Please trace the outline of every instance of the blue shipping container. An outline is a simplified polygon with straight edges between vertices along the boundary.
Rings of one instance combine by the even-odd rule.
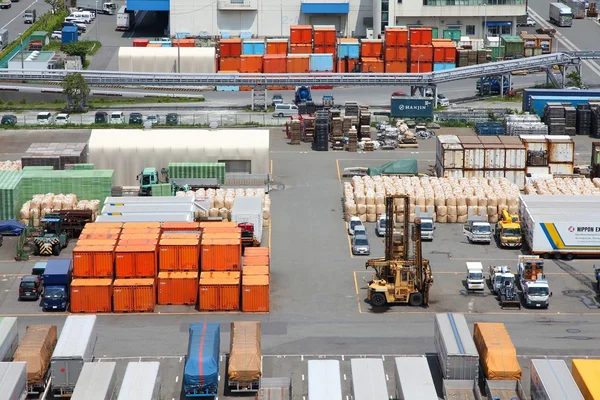
[[[569,103],[575,107],[580,104],[587,104],[591,100],[600,100],[600,95],[599,95],[595,97],[575,97],[553,96],[530,96],[530,107],[529,111],[533,113],[534,112],[542,118],[546,104],[550,102]]]
[[[72,259],[52,259],[47,262],[46,267],[44,271],[43,277],[44,281],[44,286],[66,286],[70,285],[72,272]]]
[[[77,27],[73,26],[65,26],[62,30],[62,36],[61,43],[63,44],[67,44],[69,43],[78,41],[78,31]]]
[[[562,102],[565,97],[584,97],[595,98],[600,97],[600,90],[582,90],[548,89],[524,89],[523,95],[522,106],[522,111],[530,111],[531,107],[531,96],[557,96],[560,98],[554,101]]]
[[[310,71],[333,71],[333,54],[310,54]]]
[[[339,59],[343,59],[347,56],[350,59],[358,59],[360,52],[360,43],[347,43],[343,42],[338,44],[338,49],[337,54]]]
[[[456,68],[456,65],[453,63],[434,63],[434,67],[433,70],[436,71],[440,71],[445,70],[452,69]]]
[[[185,395],[191,397],[209,394],[216,394],[218,388],[220,340],[220,325],[217,323],[197,323],[190,324],[188,350],[184,370],[184,381],[183,383]]]
[[[216,91],[231,91],[231,92],[235,91],[239,91],[239,86],[216,86]]]
[[[262,40],[244,40],[242,44],[242,55],[265,55],[265,42]]]
[[[400,118],[433,119],[433,102],[430,98],[402,96],[401,96],[391,98],[391,108],[390,113],[391,117]]]

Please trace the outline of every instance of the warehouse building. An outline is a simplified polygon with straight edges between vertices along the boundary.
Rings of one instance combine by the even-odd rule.
[[[340,37],[376,37],[383,32],[385,26],[429,26],[438,27],[438,38],[448,37],[458,41],[461,35],[482,38],[488,35],[513,34],[517,32],[516,17],[526,15],[526,0],[332,0],[222,0],[210,1],[188,0],[170,0],[170,25],[171,35],[185,33],[194,35],[203,34],[211,36],[249,36],[262,37],[289,36],[290,25],[335,25]],[[487,25],[487,35],[483,27]],[[153,0],[150,4],[162,0]]]
[[[227,172],[259,174],[268,174],[270,165],[269,156],[269,131],[265,129],[213,130],[191,129],[169,129],[137,130],[100,129],[93,130],[89,142],[89,163],[93,163],[95,169],[114,169],[114,186],[132,186],[140,184],[135,179],[145,167],[154,167],[159,171],[173,162],[225,162]]]

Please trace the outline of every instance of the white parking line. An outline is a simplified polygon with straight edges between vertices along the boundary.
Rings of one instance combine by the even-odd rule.
[[[177,384],[179,380],[179,376],[176,376],[175,381]]]

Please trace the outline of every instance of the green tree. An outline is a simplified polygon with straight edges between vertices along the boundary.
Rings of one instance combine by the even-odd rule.
[[[582,85],[582,80],[580,75],[575,71],[573,71],[565,76],[567,80],[567,86],[572,87],[581,87]]]
[[[60,8],[64,8],[64,0],[44,0],[45,2],[46,3],[50,5],[52,9],[52,13],[55,14]]]
[[[86,105],[87,96],[89,95],[90,89],[83,76],[79,73],[70,73],[65,78],[61,85],[67,97],[67,108],[70,109],[79,110],[83,109]]]
[[[85,42],[78,41],[76,42],[71,42],[62,46],[62,51],[71,56],[79,56],[81,59],[82,65],[85,65],[86,59],[87,54],[89,50],[89,44]]]

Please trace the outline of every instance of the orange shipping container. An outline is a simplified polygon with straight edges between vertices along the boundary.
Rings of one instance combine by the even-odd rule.
[[[87,239],[85,240],[77,241],[77,245],[96,246],[111,246],[114,248],[117,244],[117,240],[115,239]]]
[[[201,248],[201,271],[239,271],[241,264],[241,244],[240,240],[234,239],[207,239],[203,238]]]
[[[237,227],[238,223],[234,222],[224,221],[204,221],[199,223],[200,227],[201,231],[202,230],[207,227]]]
[[[113,294],[112,279],[73,279],[71,283],[70,292],[70,311],[73,313],[89,313],[112,312],[112,298]]]
[[[287,51],[286,54],[268,54],[263,57],[263,73],[285,73],[287,70]]]
[[[355,65],[358,60],[352,59],[348,59],[347,62],[343,59],[339,59],[338,61],[337,59],[337,67],[336,71],[342,73],[349,72],[353,72],[355,67]]]
[[[239,71],[241,67],[241,60],[239,56],[235,57],[220,57],[219,60],[219,69],[222,71],[226,70],[229,71]]]
[[[199,271],[200,246],[198,241],[194,240],[178,239],[161,239],[159,246],[159,271]]]
[[[113,308],[114,312],[153,312],[156,304],[156,294],[155,281],[152,277],[151,279],[116,279],[113,284]]]
[[[286,55],[288,52],[289,43],[287,39],[267,39],[266,44],[266,55],[273,55],[277,54],[282,55]]]
[[[408,59],[408,47],[386,47],[385,50],[385,61],[407,61]]]
[[[195,305],[197,302],[199,280],[198,279],[198,272],[159,272],[157,282],[157,303],[161,305]]]
[[[292,25],[290,28],[290,38],[292,44],[312,44],[313,28],[311,25]]]
[[[124,229],[121,231],[121,235],[160,235],[161,233],[160,229],[154,228],[127,228],[129,229]]]
[[[157,245],[147,245],[145,246],[117,246],[115,253],[115,276],[118,278],[138,278],[155,277],[157,272]]]
[[[433,70],[433,63],[429,62],[419,62],[421,63],[415,62],[411,62],[410,67],[410,73],[425,73],[432,72]]]
[[[90,239],[94,239],[95,240],[99,239],[114,240],[118,240],[120,233],[120,229],[115,229],[110,231],[103,231],[99,230],[95,231],[82,231],[78,239],[78,243],[79,242]]]
[[[160,239],[180,239],[193,240],[197,240],[199,244],[201,235],[200,232],[194,233],[190,233],[179,231],[169,231],[162,234]]]
[[[370,57],[380,58],[383,57],[383,41],[380,39],[365,39],[361,41],[361,58]]]
[[[454,44],[449,40],[444,42],[443,39],[433,40],[434,62],[438,63],[450,63],[455,62],[456,58],[456,48]]]
[[[407,73],[408,71],[408,65],[406,61],[386,61],[385,66],[385,72],[388,73]]]
[[[221,39],[219,43],[219,51],[220,57],[239,57],[242,53],[242,40],[239,38],[234,38],[232,39]]]
[[[269,256],[250,256],[246,255],[243,260],[243,265],[270,265],[270,263]]]
[[[410,45],[432,45],[432,28],[410,28]]]
[[[161,228],[162,232],[169,231],[200,231],[200,224],[197,222],[161,222]]]
[[[244,252],[245,257],[246,256],[269,256],[270,254],[270,248],[268,247],[247,247]]]
[[[130,231],[125,231],[120,235],[119,242],[123,241],[132,240],[139,240],[156,241],[160,239],[161,235],[157,233],[130,233]]]
[[[199,311],[228,311],[239,310],[240,306],[239,302],[240,294],[240,272],[236,271],[230,271],[226,272],[218,271],[213,272],[203,272],[200,274],[199,289]]]
[[[323,46],[334,46],[336,42],[336,30],[335,26],[315,26],[313,33],[313,40],[316,47],[318,45]]]
[[[311,54],[312,52],[312,45],[310,44],[292,44],[290,47],[290,53],[293,54]]]
[[[84,229],[105,229],[122,228],[123,224],[124,223],[114,222],[88,222],[84,227]]]
[[[404,28],[390,27],[385,27],[385,43],[386,47],[404,47],[408,46],[409,40],[409,34],[408,29]]]
[[[313,53],[318,54],[332,54],[334,59],[336,59],[336,50],[337,50],[335,46],[315,46],[313,52]]]
[[[243,276],[250,275],[269,275],[270,273],[270,267],[267,265],[244,265],[242,268],[242,274]]]
[[[89,246],[78,244],[73,250],[73,278],[112,278],[114,275],[114,246]]]
[[[383,73],[384,71],[385,66],[383,60],[375,58],[363,58],[362,60],[361,58],[362,64],[362,72],[379,73]]]
[[[152,245],[156,246],[158,244],[158,240],[153,238],[154,239],[121,239],[118,244],[118,246],[130,246],[128,247],[135,246],[147,246]]]
[[[241,232],[215,232],[207,231],[202,235],[202,239],[236,239],[241,240]]]
[[[242,282],[242,306],[241,308],[243,312],[269,312],[270,307],[270,303],[269,299],[270,295],[269,275],[244,275]]]
[[[411,63],[414,62],[425,62],[429,63],[433,62],[433,47],[430,45],[410,45],[410,59]]]
[[[310,62],[309,55],[303,54],[302,55],[296,54],[288,54],[287,59],[287,73],[308,73],[310,70]]]
[[[161,43],[150,43],[145,47],[153,47],[157,48],[159,47],[163,47]]]
[[[240,72],[245,73],[261,73],[263,64],[263,55],[240,55]]]
[[[125,222],[123,225],[123,229],[142,229],[149,228],[160,229],[160,222]]]
[[[195,47],[195,39],[173,39],[172,42],[172,47]]]
[[[203,234],[224,233],[240,233],[240,235],[242,230],[240,227],[236,226],[210,226],[203,229]]]

